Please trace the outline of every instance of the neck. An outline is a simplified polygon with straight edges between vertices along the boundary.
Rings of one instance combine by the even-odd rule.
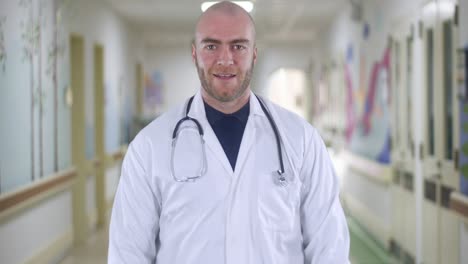
[[[235,112],[242,108],[249,100],[250,95],[250,91],[248,88],[240,97],[232,101],[228,102],[221,102],[207,94],[205,91],[202,91],[202,97],[205,102],[212,107],[217,110],[225,114],[230,114]]]

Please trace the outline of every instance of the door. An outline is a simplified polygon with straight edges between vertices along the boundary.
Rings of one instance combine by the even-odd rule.
[[[415,103],[418,98],[414,98],[414,45],[415,34],[414,25],[410,20],[406,20],[396,27],[392,35],[392,68],[394,73],[392,77],[392,88],[394,101],[392,105],[393,119],[392,134],[392,163],[394,170],[394,174],[393,183],[391,188],[393,201],[392,219],[393,235],[393,250],[395,255],[405,263],[414,263],[416,254],[416,207],[415,184],[415,162],[420,162],[415,157],[415,147],[414,140],[415,136],[414,115],[416,105]]]
[[[94,47],[94,78],[95,82],[94,97],[94,116],[95,124],[94,128],[96,157],[101,165],[97,167],[95,180],[96,192],[96,206],[98,214],[97,224],[100,229],[106,225],[106,211],[107,213],[105,174],[106,170],[105,162],[106,158],[105,145],[105,133],[104,129],[105,121],[104,98],[104,46],[97,44]]]
[[[72,163],[77,171],[77,177],[72,190],[73,218],[74,241],[77,246],[84,242],[87,235],[87,226],[88,224],[86,210],[86,168],[85,139],[85,121],[84,68],[85,64],[84,59],[84,38],[75,34],[70,37],[70,64],[71,88],[73,96],[73,100],[71,113],[72,123],[71,135],[72,143]]]
[[[458,218],[449,208],[450,193],[458,188],[458,167],[457,163],[459,144],[459,113],[457,105],[455,73],[456,65],[457,26],[454,20],[456,7],[456,3],[452,1],[439,1],[437,2],[430,2],[423,7],[422,18],[422,31],[424,42],[424,63],[425,111],[425,139],[423,147],[425,156],[424,163],[424,219],[429,219],[424,222],[424,245],[423,249],[424,263],[458,263],[459,255],[459,233]]]

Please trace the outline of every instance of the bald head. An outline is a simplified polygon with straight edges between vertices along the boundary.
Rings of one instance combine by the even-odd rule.
[[[195,37],[192,47],[192,59],[196,66],[202,87],[201,93],[205,102],[219,111],[226,113],[233,113],[239,109],[248,102],[250,94],[250,82],[257,55],[257,49],[255,45],[255,30],[253,21],[249,14],[239,6],[230,2],[225,1],[216,4],[212,6],[201,15],[196,26]]]
[[[210,7],[203,13],[202,13],[197,22],[195,32],[195,43],[197,38],[198,33],[209,24],[214,22],[212,18],[218,16],[222,16],[227,19],[232,19],[233,22],[240,19],[247,22],[246,26],[250,27],[253,39],[255,42],[255,34],[256,34],[254,21],[248,12],[238,5],[233,3],[229,1],[223,1],[215,4]]]

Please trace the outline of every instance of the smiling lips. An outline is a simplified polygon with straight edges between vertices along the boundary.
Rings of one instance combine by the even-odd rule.
[[[222,80],[229,80],[237,76],[235,74],[225,73],[215,73],[217,74],[212,74],[217,78],[218,78]]]

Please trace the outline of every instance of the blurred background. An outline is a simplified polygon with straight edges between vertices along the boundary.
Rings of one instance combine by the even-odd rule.
[[[342,204],[346,212],[351,235],[351,263],[468,263],[468,86],[466,81],[468,58],[468,0],[254,0],[247,3],[257,27],[258,60],[251,85],[254,91],[304,117],[318,129],[326,143],[340,179]],[[106,263],[109,215],[127,145],[141,128],[172,107],[181,104],[201,87],[190,53],[190,43],[203,1],[197,0],[0,0],[0,263]]]

